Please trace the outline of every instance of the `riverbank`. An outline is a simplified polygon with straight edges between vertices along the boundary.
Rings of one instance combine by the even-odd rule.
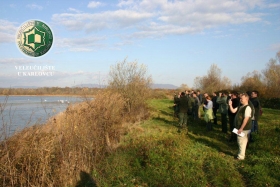
[[[7,186],[74,186],[80,178],[80,172],[91,172],[95,165],[103,159],[118,143],[122,133],[124,118],[123,113],[124,101],[120,95],[116,93],[112,93],[108,91],[97,94],[94,100],[87,100],[84,102],[73,105],[69,105],[65,111],[49,119],[47,123],[43,125],[36,125],[26,128],[10,137],[4,139],[0,144],[0,184]]]
[[[7,96],[5,97],[14,96],[36,96],[40,97],[40,96],[55,97],[85,97],[85,96],[81,95],[77,95],[79,94],[75,95],[60,94],[56,95],[44,94],[40,95],[42,94],[38,95],[34,94],[36,95],[6,95],[0,94],[0,96]],[[86,95],[87,98],[88,97],[92,97],[95,95]]]
[[[36,126],[30,128],[1,145],[0,162],[0,172],[4,174],[0,180],[1,184],[12,182],[26,186],[47,186],[51,185],[62,186],[73,186],[91,184],[99,186],[205,186],[280,186],[280,176],[278,171],[280,167],[280,149],[279,145],[280,129],[280,120],[279,111],[263,108],[264,112],[259,122],[260,132],[254,136],[255,142],[249,145],[246,154],[246,161],[237,161],[233,159],[238,150],[236,142],[228,143],[228,134],[221,133],[221,124],[215,125],[213,131],[207,133],[204,121],[196,122],[189,120],[188,124],[188,134],[184,131],[178,132],[177,121],[173,116],[172,100],[164,99],[155,99],[149,101],[151,117],[146,120],[139,120],[134,123],[126,123],[122,121],[123,116],[121,112],[122,101],[117,95],[103,94],[97,96],[95,101],[80,104],[68,109],[65,113],[49,121],[44,127]],[[109,99],[104,101],[104,97]],[[8,147],[9,152],[5,151]]]
[[[73,87],[75,88],[67,87],[62,88],[60,87],[43,87],[39,88],[0,88],[0,94],[3,95],[38,95],[36,96],[43,95],[56,95],[56,96],[60,95],[64,96],[65,95],[70,95],[68,96],[75,95],[73,96],[81,95],[79,96],[88,95],[94,95],[99,91],[103,89],[101,88],[90,88],[82,87],[84,88],[78,87]]]

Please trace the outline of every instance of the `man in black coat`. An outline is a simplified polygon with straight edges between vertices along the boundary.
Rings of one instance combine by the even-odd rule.
[[[231,112],[230,107],[228,110],[229,121],[231,136],[229,140],[230,142],[232,141],[236,141],[237,137],[235,133],[232,132],[235,127],[234,124],[234,119],[236,115],[236,113]],[[233,92],[231,95],[232,106],[234,108],[236,108],[240,106],[240,100],[237,92]]]
[[[190,103],[188,96],[187,98],[184,91],[183,93],[182,91],[181,96],[178,102],[179,106],[179,126],[182,127],[187,127],[187,121],[188,115],[188,111],[191,106],[191,101]]]
[[[217,112],[218,108],[219,108],[219,104],[215,101],[217,101],[217,95],[214,91],[213,94],[212,98],[213,106],[213,113],[215,118],[214,119],[214,124],[218,125],[217,124],[217,114],[216,116]]]

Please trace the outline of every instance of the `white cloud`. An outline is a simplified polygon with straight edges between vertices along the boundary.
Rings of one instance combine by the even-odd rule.
[[[270,8],[279,8],[280,7],[280,3],[270,3],[272,4],[268,4],[267,7]]]
[[[23,65],[32,63],[32,60],[31,59],[21,58],[6,58],[4,59],[0,59],[0,65],[12,65],[10,64],[17,65]]]
[[[54,21],[67,27],[68,29],[73,30],[86,30],[87,32],[96,31],[103,29],[108,29],[125,28],[133,25],[133,26],[137,25],[137,23],[141,22],[153,17],[153,13],[143,12],[138,12],[130,10],[118,10],[114,11],[106,11],[101,13],[89,14],[91,13],[69,14],[70,13],[54,14],[52,17],[53,21]]]
[[[75,13],[79,13],[82,12],[74,8],[69,7],[71,8],[68,8],[68,11],[75,12]]]
[[[149,37],[162,36],[170,34],[177,34],[200,33],[208,29],[226,25],[250,23],[259,22],[263,21],[264,14],[257,12],[256,7],[263,7],[264,3],[263,0],[245,0],[241,1],[219,0],[195,0],[197,1],[189,0],[184,1],[176,0],[172,1],[164,0],[143,0],[139,1],[131,0],[120,0],[117,5],[117,9],[94,13],[67,13],[55,14],[51,17],[53,21],[64,26],[70,30],[83,31],[88,33],[93,32],[97,32],[101,30],[109,30],[107,31],[121,30],[126,31],[126,35],[130,37]],[[94,8],[101,5],[101,3],[97,1],[93,1],[88,4],[88,7]]]
[[[105,5],[97,1],[92,1],[90,2],[89,3],[87,7],[90,8],[96,8],[100,6]]]
[[[0,19],[0,43],[15,42],[16,32],[17,30],[16,23],[5,20]]]
[[[9,5],[11,8],[15,8],[17,6],[15,4],[11,4]]]
[[[14,35],[7,33],[0,32],[0,43],[6,43],[15,42],[15,35]]]
[[[25,86],[40,86],[38,87],[45,86],[74,86],[74,84],[87,83],[97,83],[100,81],[106,80],[107,74],[102,73],[98,72],[91,72],[79,70],[75,71],[63,71],[53,70],[43,71],[46,72],[50,72],[53,74],[50,76],[22,76],[23,74],[17,72],[41,72],[41,70],[36,71],[28,70],[25,71],[21,70],[16,70],[13,66],[13,71],[5,72],[0,72],[0,80],[3,80],[1,87]]]
[[[6,66],[9,65],[30,65],[35,63],[39,61],[34,60],[36,59],[28,58],[2,58],[4,59],[0,59],[0,65]],[[51,63],[47,61],[40,61],[40,64],[44,63],[45,63],[44,65]],[[35,64],[38,65],[39,65],[39,64]]]
[[[34,10],[41,10],[44,8],[42,6],[35,4],[29,4],[25,6],[28,8]]]
[[[134,0],[120,0],[118,4],[116,5],[119,7],[123,7],[132,5],[136,4],[134,2]]]
[[[71,51],[78,52],[87,52],[95,50],[96,48],[100,48],[104,45],[100,42],[106,40],[106,37],[96,37],[88,36],[90,37],[78,38],[58,38],[57,41],[56,45],[57,47],[66,49]]]
[[[276,52],[280,51],[280,43],[274,43],[276,44],[272,44],[270,48],[273,50],[278,51]]]

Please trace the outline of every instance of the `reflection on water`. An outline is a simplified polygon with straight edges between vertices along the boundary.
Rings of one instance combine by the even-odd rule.
[[[25,127],[30,126],[36,124],[44,124],[47,120],[47,119],[56,114],[65,110],[69,104],[77,103],[82,101],[83,99],[78,97],[56,96],[7,96],[9,97],[4,96],[0,96],[0,133],[3,133],[3,131],[10,131],[12,134],[15,130],[19,130]]]

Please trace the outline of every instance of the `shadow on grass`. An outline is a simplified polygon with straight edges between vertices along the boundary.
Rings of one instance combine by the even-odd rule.
[[[207,132],[206,127],[206,123],[202,118],[198,120],[194,120],[191,116],[188,116],[188,131],[193,133],[189,133],[189,137],[193,140],[199,142],[215,149],[219,152],[223,153],[230,156],[234,156],[236,155],[231,152],[236,148],[237,149],[236,145],[233,143],[228,144],[228,135],[221,132],[220,133],[221,125],[213,125],[214,129],[213,131],[209,132]],[[160,114],[159,116],[152,119],[157,120],[158,120],[163,122],[168,125],[171,125],[177,127],[178,131],[176,132],[180,132],[180,133],[184,131],[181,127],[178,126],[179,119],[173,116],[173,115],[172,111],[168,112],[163,110],[159,110]],[[164,117],[173,117],[172,120],[168,120]],[[211,141],[211,139],[217,140],[215,141]]]
[[[97,187],[96,183],[92,177],[91,176],[91,175],[84,171],[80,171],[80,182],[79,180],[75,186],[76,187]]]
[[[161,114],[168,116],[172,116],[170,117],[174,116],[174,112],[173,111],[167,112],[163,110],[158,110],[162,113]]]
[[[188,135],[190,138],[191,139],[195,141],[199,142],[205,145],[215,149],[219,152],[223,153],[230,156],[237,156],[231,152],[230,149],[235,149],[233,148],[237,145],[234,144],[230,145],[230,148],[229,145],[220,145],[217,143],[210,140],[214,137],[212,137],[205,135],[204,136],[212,138],[209,140],[206,138],[199,136],[201,137],[196,137],[196,136],[189,133]],[[215,139],[219,142],[221,143],[219,144],[223,144],[224,143],[222,142],[226,140],[221,140],[223,138],[213,138]]]
[[[167,126],[172,125],[174,126],[176,123],[174,120],[168,120],[164,118],[159,115],[158,117],[154,117],[153,120],[161,121],[165,123],[163,124],[169,125]]]
[[[188,129],[190,133],[189,134],[189,138],[193,140],[194,141],[199,142],[210,147],[215,149],[219,152],[223,153],[230,156],[235,156],[234,152],[235,148],[237,152],[237,144],[234,142],[229,143],[228,140],[229,134],[222,133],[220,127],[220,125],[214,125],[213,123],[213,130],[211,131],[207,131],[206,124],[206,123],[203,119],[197,120],[190,119],[188,122]]]

